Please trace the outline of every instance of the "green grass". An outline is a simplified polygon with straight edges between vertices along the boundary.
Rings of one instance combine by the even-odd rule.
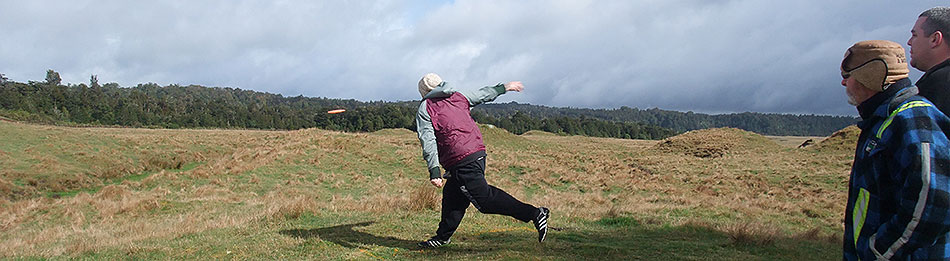
[[[605,218],[597,219],[596,223],[603,226],[616,227],[625,227],[638,226],[640,225],[639,221],[634,218],[630,217],[603,217]]]

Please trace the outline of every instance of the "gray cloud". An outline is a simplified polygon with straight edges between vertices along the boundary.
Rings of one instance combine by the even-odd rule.
[[[623,106],[717,113],[747,111],[854,115],[854,109],[847,104],[837,67],[844,50],[858,40],[883,39],[904,43],[919,12],[940,4],[935,1],[756,1],[752,0],[730,1],[417,1],[375,1],[171,1],[149,2],[109,1],[0,1],[0,30],[8,40],[0,46],[0,72],[17,81],[43,80],[46,68],[59,71],[66,82],[82,83],[95,73],[102,82],[117,82],[126,87],[147,82],[231,87],[284,94],[368,100],[416,100],[415,84],[423,73],[432,71],[463,87],[475,87],[513,80],[523,80],[528,88],[521,94],[503,96],[499,101],[515,101],[554,106],[609,108]],[[912,69],[912,79],[921,74]]]

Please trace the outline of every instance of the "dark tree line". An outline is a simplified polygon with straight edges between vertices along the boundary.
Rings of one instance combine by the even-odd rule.
[[[644,110],[625,106],[617,109],[557,108],[512,102],[501,104],[488,104],[478,107],[474,110],[496,117],[510,117],[519,113],[526,114],[530,118],[587,117],[603,120],[619,122],[636,122],[671,129],[678,132],[708,128],[729,127],[737,128],[766,135],[795,136],[827,136],[834,132],[857,122],[857,117],[839,116],[803,115],[760,113],[740,113],[713,115],[699,113],[670,111],[653,108]]]
[[[195,85],[183,86],[175,85],[161,86],[151,83],[124,88],[115,83],[100,85],[97,76],[92,75],[88,84],[62,85],[59,73],[49,69],[44,82],[17,83],[0,74],[0,108],[8,116],[27,120],[49,122],[65,122],[96,125],[144,126],[170,128],[202,128],[296,129],[313,127],[346,131],[373,131],[385,128],[403,128],[414,130],[414,115],[419,101],[389,102],[378,101],[366,102],[350,100],[302,97],[285,97],[275,94],[228,88],[212,88]],[[473,117],[481,123],[492,124],[518,134],[531,130],[540,130],[562,134],[625,138],[646,138],[659,139],[682,131],[720,127],[733,127],[768,135],[825,136],[856,122],[856,117],[837,116],[741,113],[714,115],[698,113],[624,107],[617,109],[558,108],[510,102],[502,104],[484,104],[473,109]],[[326,114],[327,110],[340,108],[349,110],[341,114]]]
[[[622,122],[614,122],[591,118],[583,116],[579,117],[560,117],[542,118],[532,117],[525,113],[517,112],[510,116],[497,118],[475,110],[472,117],[478,122],[491,124],[519,135],[531,130],[540,130],[560,134],[578,135],[598,137],[608,137],[632,139],[662,139],[676,134],[673,130],[665,128],[638,123]]]
[[[342,100],[299,97],[283,97],[279,95],[228,88],[209,88],[195,85],[185,86],[171,85],[162,87],[156,84],[143,84],[130,88],[122,88],[113,82],[100,86],[93,75],[90,86],[83,84],[66,86],[47,82],[5,82],[0,90],[0,108],[11,111],[21,111],[46,117],[52,120],[92,125],[149,126],[169,128],[194,128],[203,127],[224,128],[291,129],[330,126],[334,129],[347,130],[372,130],[390,127],[407,127],[400,121],[387,120],[385,124],[381,124],[374,118],[393,117],[393,113],[383,110],[396,108],[395,113],[407,113],[405,109],[395,105],[382,103],[365,103],[352,100]],[[340,115],[327,115],[326,110],[345,107],[356,112]],[[360,111],[372,115],[365,117],[359,116]]]
[[[61,85],[62,80],[57,72],[49,69],[45,82],[22,83],[3,79],[0,89],[0,114],[17,119],[50,123],[61,122],[76,124],[174,128],[227,128],[282,129],[288,130],[315,127],[332,130],[369,132],[387,128],[402,128],[415,130],[415,116],[419,101],[395,102],[364,102],[349,100],[302,97],[285,97],[281,95],[229,88],[212,88],[195,85],[183,86],[175,85],[161,86],[151,83],[124,88],[115,83],[99,84],[97,76],[91,75],[89,84]],[[489,115],[475,111],[473,117],[480,123],[492,124],[518,134],[531,130],[540,130],[563,134],[624,138],[661,139],[675,134],[673,130],[636,123],[611,121],[589,117],[553,117],[547,118],[531,117],[527,114]],[[328,110],[343,108],[348,111],[338,114],[327,114]]]

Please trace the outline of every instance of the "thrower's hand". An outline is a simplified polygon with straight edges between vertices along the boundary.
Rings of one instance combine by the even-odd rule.
[[[432,185],[438,188],[442,188],[444,185],[444,180],[440,178],[435,178],[437,179],[431,179],[430,182]]]
[[[513,82],[509,82],[504,85],[507,92],[508,91],[516,91],[520,92],[522,91],[524,87],[522,83],[519,81],[511,81]]]

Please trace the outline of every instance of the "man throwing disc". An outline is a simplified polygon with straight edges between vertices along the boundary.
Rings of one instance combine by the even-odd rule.
[[[474,91],[457,90],[440,78],[437,74],[429,73],[420,80],[418,86],[423,99],[419,107],[416,117],[417,132],[422,145],[423,156],[427,163],[430,183],[443,189],[441,220],[435,236],[418,244],[423,247],[432,248],[446,245],[458,227],[470,203],[483,213],[507,215],[523,222],[533,221],[538,233],[538,241],[543,243],[547,230],[547,221],[551,213],[544,207],[537,207],[521,202],[502,190],[488,184],[484,176],[487,155],[480,130],[470,115],[470,109],[479,104],[492,101],[498,96],[509,91],[520,91],[524,88],[520,81],[516,81],[484,87]],[[445,175],[441,174],[440,165],[446,169]]]

